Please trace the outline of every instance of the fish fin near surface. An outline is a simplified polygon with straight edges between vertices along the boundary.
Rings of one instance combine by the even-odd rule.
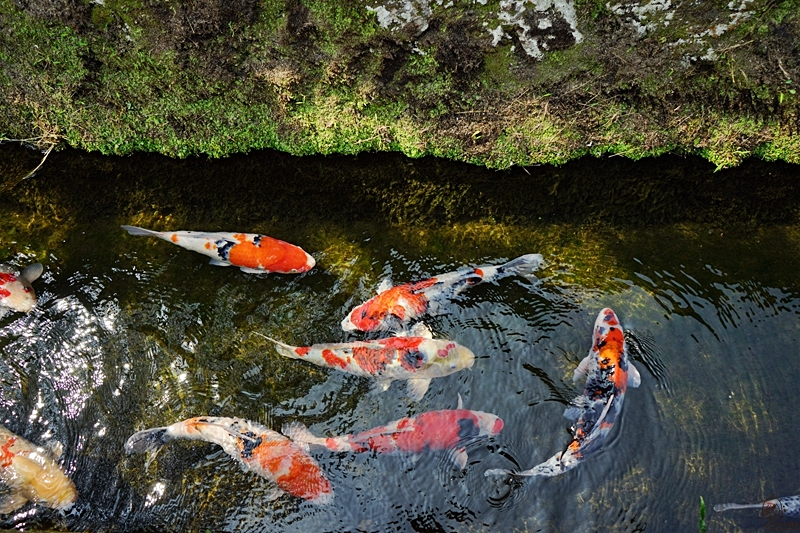
[[[714,511],[719,512],[723,512],[728,510],[745,509],[761,509],[764,503],[752,504],[723,503],[725,504],[717,504],[713,506]]]
[[[20,277],[25,279],[26,281],[30,283],[38,279],[42,274],[44,269],[42,263],[34,263],[25,268],[21,273]]]
[[[457,395],[458,396],[458,400],[457,409],[461,410],[462,408],[463,410],[463,401],[461,396],[459,392]]]
[[[464,470],[466,468],[468,461],[468,454],[465,447],[460,447],[462,448],[453,449],[448,452],[449,458],[452,463],[460,470]]]
[[[139,227],[134,226],[122,225],[120,227],[128,232],[129,234],[137,236],[154,236],[158,237],[160,232]]]
[[[274,343],[276,351],[282,356],[294,359],[298,359],[301,357],[295,351],[295,347],[287,344],[265,335],[259,332],[253,332]]]
[[[540,254],[526,254],[510,261],[498,267],[498,276],[503,277],[511,275],[530,276],[541,267],[543,260],[543,256]]]
[[[588,355],[581,361],[578,367],[574,370],[573,375],[573,382],[575,382],[582,378],[585,378],[589,370],[592,363],[595,359],[595,353],[593,348]]]
[[[253,274],[266,274],[270,273],[268,270],[245,267],[239,267],[242,272]],[[225,266],[231,266],[227,264],[226,264]]]
[[[278,487],[274,487],[268,490],[265,497],[267,501],[272,501],[276,500],[286,493]]]
[[[587,408],[592,403],[586,396],[580,395],[570,401],[570,405],[565,410],[563,414],[564,417],[571,420],[577,420],[579,417]]]
[[[167,427],[159,427],[140,431],[134,434],[129,438],[124,446],[125,454],[141,453],[147,451],[156,452],[173,438],[167,433]]]
[[[627,386],[634,388],[638,388],[641,383],[641,376],[637,368],[629,362],[628,365],[628,375]]]
[[[63,444],[57,440],[53,439],[46,442],[43,446],[54,459],[57,460],[63,455]]]
[[[11,513],[17,510],[23,506],[28,502],[28,499],[22,495],[20,491],[13,491],[0,497],[0,515],[3,515]]]
[[[413,325],[409,331],[405,331],[401,334],[397,332],[396,336],[404,336],[419,337],[427,339],[433,339],[433,334],[430,328],[423,322],[418,322]]]
[[[379,284],[376,290],[377,293],[379,294],[388,290],[392,288],[393,284],[391,278],[387,277],[382,280]]]
[[[407,385],[407,392],[410,399],[414,401],[418,401],[422,399],[427,391],[431,382],[431,378],[415,378],[413,379],[409,379]]]
[[[210,259],[209,264],[216,266],[224,267],[228,267],[233,266],[229,263],[221,260],[219,259],[214,258]]]
[[[377,379],[374,384],[372,390],[374,393],[378,393],[385,392],[391,386],[392,380],[390,379]]]
[[[308,444],[315,444],[325,446],[326,439],[315,436],[304,424],[294,421],[283,425],[281,429],[281,433],[299,445],[305,445],[307,450]]]

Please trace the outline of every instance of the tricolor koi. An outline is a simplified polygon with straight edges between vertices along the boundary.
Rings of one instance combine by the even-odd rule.
[[[35,263],[24,269],[21,273],[17,274],[13,268],[6,266],[0,266],[0,307],[6,307],[21,312],[28,312],[34,308],[37,302],[35,293],[32,286],[32,282],[39,278],[43,271],[43,266],[39,263]]]
[[[788,518],[800,518],[800,495],[791,496],[772,499],[760,503],[748,504],[727,503],[714,505],[715,512],[723,512],[728,510],[741,509],[757,509],[775,515]]]
[[[179,438],[205,441],[220,445],[226,453],[243,465],[248,470],[278,485],[270,494],[270,498],[274,499],[285,493],[319,505],[331,503],[334,496],[332,487],[317,462],[300,447],[284,436],[259,424],[238,418],[210,417],[195,417],[168,426],[143,430],[132,435],[125,444],[125,451],[129,454],[149,451],[155,453],[166,443]]]
[[[262,234],[214,232],[180,231],[166,231],[160,232],[138,227],[122,225],[122,228],[132,235],[157,237],[182,247],[211,257],[210,264],[218,266],[235,266],[248,273],[302,273],[308,271],[315,266],[315,259],[298,246]]]
[[[427,451],[447,451],[453,464],[463,471],[468,462],[467,445],[481,439],[497,435],[503,428],[503,420],[494,414],[463,409],[459,402],[459,409],[428,411],[413,417],[408,417],[360,433],[326,438],[314,436],[302,423],[294,422],[286,425],[282,428],[282,432],[296,442],[317,445],[336,452],[351,452],[355,453],[372,452],[380,454],[408,454],[416,457]]]
[[[496,281],[507,276],[514,275],[529,276],[541,266],[542,254],[526,254],[499,266],[485,266],[447,273],[428,279],[380,289],[377,295],[353,309],[341,323],[344,331],[357,331],[396,330],[401,328],[406,324],[425,315],[435,315],[441,313],[444,303],[470,287],[488,281]]]
[[[605,308],[598,315],[594,327],[592,348],[573,373],[573,381],[587,377],[583,395],[576,398],[563,414],[566,418],[578,420],[572,428],[573,439],[564,452],[560,452],[545,462],[525,471],[517,472],[500,469],[487,470],[485,476],[509,474],[516,476],[554,476],[574,468],[588,456],[600,449],[621,411],[627,387],[639,387],[641,379],[638,370],[629,362],[623,330],[615,313],[609,308]]]
[[[0,498],[0,514],[7,514],[17,510],[29,501],[41,505],[58,510],[68,510],[78,498],[75,486],[59,467],[56,461],[61,454],[60,444],[47,447],[38,446],[0,426],[0,482],[10,490]]]
[[[375,378],[378,390],[386,391],[393,380],[407,380],[407,392],[410,399],[416,401],[421,399],[427,391],[432,379],[449,375],[466,368],[471,368],[474,362],[475,356],[469,349],[452,341],[415,337],[393,337],[373,340],[343,343],[318,344],[302,347],[290,346],[274,339],[265,337],[275,344],[278,354],[289,358],[304,360],[322,367],[332,368],[363,377]]]

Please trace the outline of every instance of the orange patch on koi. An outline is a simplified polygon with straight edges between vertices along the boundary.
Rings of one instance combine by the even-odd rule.
[[[328,349],[324,349],[322,353],[322,357],[328,365],[332,367],[337,366],[343,369],[347,367],[347,363],[336,355],[334,352]]]

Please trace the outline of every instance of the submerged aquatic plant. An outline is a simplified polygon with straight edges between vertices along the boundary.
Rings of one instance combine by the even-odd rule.
[[[706,509],[703,497],[701,495],[700,498],[699,521],[699,527],[700,533],[706,533],[706,523],[705,521]]]

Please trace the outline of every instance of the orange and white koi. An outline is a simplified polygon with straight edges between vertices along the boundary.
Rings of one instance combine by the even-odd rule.
[[[288,424],[282,428],[282,432],[294,441],[321,446],[333,451],[359,453],[372,451],[381,454],[401,453],[416,456],[427,451],[448,451],[452,462],[462,470],[466,467],[468,460],[466,445],[481,439],[497,435],[502,429],[504,424],[502,419],[494,414],[464,409],[459,405],[458,409],[441,410],[425,412],[413,417],[408,417],[360,433],[326,438],[314,436],[304,425],[297,422]]]
[[[374,297],[355,308],[346,316],[341,325],[344,331],[356,331],[397,330],[405,324],[424,315],[434,315],[440,313],[445,301],[451,299],[468,288],[487,281],[495,281],[507,276],[516,274],[524,276],[530,275],[541,266],[542,258],[541,254],[527,254],[498,266],[486,266],[448,273],[417,282],[406,283],[382,290]]]
[[[39,263],[30,265],[17,275],[12,268],[5,266],[0,266],[0,307],[6,307],[21,312],[28,312],[34,308],[37,302],[35,293],[31,284],[40,277],[43,271],[43,266]]]
[[[8,514],[20,508],[28,501],[58,510],[68,510],[77,499],[77,492],[73,482],[62,472],[55,460],[60,456],[60,449],[37,446],[0,425],[0,483],[10,488],[9,492],[0,498],[0,514]]]
[[[315,259],[298,246],[265,235],[244,233],[181,231],[168,231],[160,232],[138,227],[121,225],[131,235],[158,237],[182,247],[211,257],[210,264],[218,266],[235,266],[248,273],[302,273],[308,271],[315,266]]]
[[[714,505],[715,512],[722,512],[735,509],[758,509],[779,516],[789,518],[800,518],[800,495],[796,495],[768,500],[760,503],[750,504],[727,503]]]
[[[242,464],[247,469],[271,481],[277,485],[270,495],[273,499],[284,493],[301,498],[315,504],[326,504],[332,502],[334,495],[332,487],[316,461],[299,446],[282,435],[259,424],[238,418],[210,417],[195,417],[167,426],[140,431],[131,436],[125,444],[126,453],[156,452],[169,441],[180,438],[210,442],[220,445],[226,453]]]
[[[578,420],[572,429],[573,439],[564,452],[560,452],[545,462],[525,471],[517,472],[499,469],[488,470],[485,475],[511,474],[517,476],[555,476],[575,467],[587,456],[599,450],[621,411],[627,387],[639,387],[641,380],[639,372],[629,361],[623,331],[615,312],[609,308],[605,308],[599,314],[594,325],[593,344],[589,353],[574,372],[574,382],[586,375],[584,393],[573,401],[573,405],[565,410],[564,417]]]
[[[265,337],[274,343],[279,354],[289,358],[306,360],[316,365],[335,369],[363,377],[369,377],[377,380],[377,388],[386,391],[393,380],[406,380],[408,395],[411,400],[420,400],[426,392],[432,379],[446,376],[472,366],[475,358],[474,353],[467,348],[452,341],[415,337],[394,337],[365,341],[357,341],[346,343],[317,344],[304,347],[291,346],[271,338]]]

